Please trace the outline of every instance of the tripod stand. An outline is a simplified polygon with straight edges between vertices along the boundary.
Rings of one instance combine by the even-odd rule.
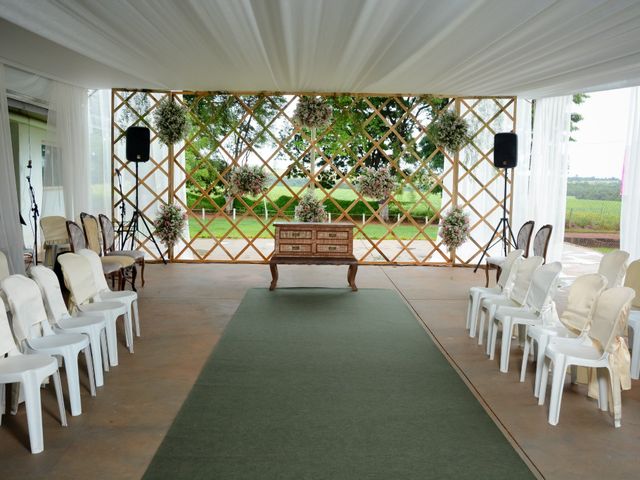
[[[512,230],[510,224],[507,214],[507,189],[509,168],[505,169],[504,182],[503,202],[502,209],[502,217],[494,230],[492,235],[478,263],[474,269],[474,274],[478,269],[489,250],[499,243],[502,243],[503,251],[505,258],[507,254],[508,246],[516,247],[516,240]]]
[[[125,226],[126,208],[124,194],[122,186],[122,176],[120,170],[116,168],[115,172],[117,176],[120,195],[120,202],[119,209],[120,219],[117,232],[116,233],[116,237],[118,240],[120,249],[123,250],[125,249]],[[137,180],[136,183],[137,186]]]
[[[139,185],[139,162],[135,162],[135,204],[133,213],[122,242],[122,246],[124,247],[130,238],[131,245],[130,249],[133,250],[137,233],[153,243],[158,253],[164,264],[168,263],[167,262],[159,246],[152,233],[152,231],[145,217],[140,212],[138,207],[139,193],[138,191]],[[139,229],[139,221],[145,226],[147,234]],[[124,215],[123,210],[121,210],[121,215]]]
[[[29,160],[27,166],[29,173],[26,177],[28,185],[30,196],[31,206],[30,208],[32,213],[34,240],[33,253],[33,257],[34,265],[38,265],[38,219],[40,215],[39,209],[36,201],[35,194],[31,180],[32,172],[32,162],[33,161]]]

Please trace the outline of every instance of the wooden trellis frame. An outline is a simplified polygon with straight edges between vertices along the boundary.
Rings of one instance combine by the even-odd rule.
[[[297,94],[142,91],[113,89],[112,94],[112,151],[114,178],[116,168],[128,178],[121,191],[115,179],[113,186],[113,218],[119,223],[119,206],[123,202],[130,207],[134,204],[133,168],[124,157],[124,134],[129,125],[149,126],[152,136],[152,154],[139,179],[139,188],[145,192],[140,211],[151,221],[159,202],[174,202],[187,211],[195,228],[193,238],[185,238],[173,250],[163,252],[174,262],[196,262],[267,263],[273,249],[272,223],[287,217],[286,213],[298,199],[298,191],[287,183],[287,172],[272,167],[277,158],[287,158],[307,174],[305,188],[312,180],[303,160],[313,148],[320,163],[316,168],[314,179],[330,173],[336,178],[335,185],[326,188],[316,182],[316,189],[339,212],[331,221],[349,221],[354,223],[357,240],[356,256],[361,264],[470,265],[476,262],[485,246],[486,228],[493,228],[495,214],[501,210],[502,198],[493,191],[498,184],[501,192],[505,171],[492,168],[492,147],[487,140],[497,131],[515,131],[515,97],[485,97],[450,98],[448,105],[469,121],[473,129],[464,155],[472,161],[463,162],[460,153],[453,154],[439,149],[422,159],[415,146],[426,135],[429,123],[401,100],[412,95],[379,96],[367,95],[351,95],[364,103],[370,113],[363,123],[362,132],[371,146],[367,152],[354,153],[348,141],[340,142],[341,151],[354,160],[345,172],[334,165],[335,155],[326,154],[320,146],[323,138],[332,133],[333,124],[319,132],[315,142],[304,129],[293,126],[291,117]],[[152,115],[160,100],[168,96],[189,109],[212,95],[226,98],[242,110],[242,119],[256,121],[260,134],[251,138],[234,128],[222,134],[215,149],[202,152],[196,144],[209,126],[190,110],[192,130],[186,141],[174,147],[160,147]],[[397,171],[406,188],[416,197],[415,204],[423,203],[435,213],[422,221],[412,215],[412,207],[397,200],[394,193],[388,201],[399,211],[395,222],[385,222],[370,200],[360,195],[352,183],[355,172],[375,149]],[[228,185],[227,174],[248,155],[276,180],[251,204],[241,196],[234,199],[245,211],[239,219],[213,200],[215,187]],[[431,237],[440,214],[455,205],[472,212],[471,235],[466,250],[450,253],[442,244],[441,239]],[[427,168],[437,152],[444,154],[444,166],[428,190],[424,192],[416,185],[419,173]],[[214,156],[225,160],[227,167],[216,173],[216,180],[209,186],[202,186],[195,176]],[[402,169],[403,161],[384,148],[384,143],[392,135],[401,146],[403,155],[409,155],[415,162],[413,172]],[[269,195],[276,186],[281,186],[292,198],[280,206]],[[353,200],[345,207],[334,197],[346,187],[356,192]],[[158,253],[146,238],[138,240],[150,260],[159,260]],[[374,121],[382,121],[386,132],[375,139],[366,129]],[[267,104],[274,114],[262,123],[256,120],[255,111]],[[382,113],[389,105],[399,109],[400,117],[392,124]],[[439,185],[444,194],[441,206],[434,205],[428,196]],[[296,135],[303,136],[305,149],[294,153],[290,144]],[[410,120],[414,130],[409,137],[399,131],[400,121]],[[257,229],[251,236],[242,229],[240,223],[247,220],[257,223]],[[364,205],[370,211],[364,221],[351,211],[357,205]],[[270,137],[272,151],[261,149],[256,138],[263,135]],[[267,221],[255,211],[266,203],[273,213]],[[194,168],[188,168],[182,159],[193,152],[198,160]],[[239,151],[230,152],[226,144],[233,137],[243,145]],[[208,217],[200,218],[200,208],[205,202],[214,207]],[[185,200],[187,186],[197,198],[192,202]],[[371,227],[383,231],[374,239],[368,232]],[[214,226],[227,225],[221,233],[213,234]],[[400,227],[411,231],[409,235],[397,233]],[[479,198],[484,198],[482,209],[476,203]],[[276,97],[286,99],[282,105],[275,101]],[[511,203],[511,178],[507,194]],[[249,100],[256,98],[260,101],[252,106]],[[458,186],[465,184],[465,193]]]

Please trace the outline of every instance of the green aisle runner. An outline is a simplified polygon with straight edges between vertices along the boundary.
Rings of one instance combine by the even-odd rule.
[[[353,293],[345,289],[281,289],[273,292],[253,288],[246,295],[200,375],[148,469],[144,479],[297,479],[386,479],[510,479],[533,478],[531,473],[436,347],[398,295],[390,290],[366,289]]]

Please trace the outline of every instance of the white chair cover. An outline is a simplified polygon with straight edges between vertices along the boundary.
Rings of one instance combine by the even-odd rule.
[[[12,275],[1,282],[2,288],[6,293],[11,307],[14,333],[17,340],[21,342],[28,338],[42,335],[41,328],[33,328],[38,326],[43,322],[47,320],[47,314],[44,306],[39,288],[34,281],[22,275]]]
[[[87,259],[78,254],[70,253],[66,253],[58,257],[58,261],[62,268],[65,283],[71,294],[72,303],[77,306],[90,302],[98,292],[95,282],[91,267]]]
[[[596,273],[579,276],[574,282],[569,291],[567,304],[560,318],[560,322],[571,331],[577,335],[589,328],[596,304],[598,299],[607,286],[607,279],[601,274]]]
[[[50,269],[43,266],[33,266],[29,271],[30,276],[34,279],[42,291],[45,305],[50,323],[53,325],[57,324],[61,319],[69,317],[69,313],[63,297],[62,291],[56,274]]]
[[[606,254],[605,254],[601,260],[597,273],[604,275],[607,279],[607,288],[612,288],[621,286],[626,270],[626,263],[629,257],[629,253],[621,250],[615,250]]]
[[[510,296],[511,299],[521,305],[524,305],[527,299],[533,275],[537,268],[541,266],[543,262],[543,258],[534,256],[522,260],[518,266],[514,283]]]

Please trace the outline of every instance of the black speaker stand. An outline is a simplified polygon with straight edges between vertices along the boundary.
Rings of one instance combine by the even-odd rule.
[[[32,161],[29,159],[27,167],[29,172],[26,178],[28,185],[30,196],[31,205],[30,209],[32,214],[33,228],[34,239],[33,250],[33,265],[38,265],[38,219],[40,215],[39,209],[37,203],[33,186],[31,181],[32,171]]]
[[[504,182],[503,202],[502,209],[503,214],[490,239],[478,263],[474,269],[474,274],[481,265],[483,260],[487,255],[489,250],[501,242],[505,258],[507,256],[509,246],[516,248],[517,243],[511,227],[507,213],[507,190],[509,169],[505,169]]]
[[[168,264],[164,256],[161,249],[154,237],[151,229],[144,215],[139,210],[138,206],[139,162],[135,162],[135,204],[133,213],[122,242],[123,248],[130,239],[131,245],[130,249],[133,250],[136,237],[138,234],[151,241],[155,247],[164,264]],[[146,229],[146,233],[139,229],[139,224],[140,220]]]

